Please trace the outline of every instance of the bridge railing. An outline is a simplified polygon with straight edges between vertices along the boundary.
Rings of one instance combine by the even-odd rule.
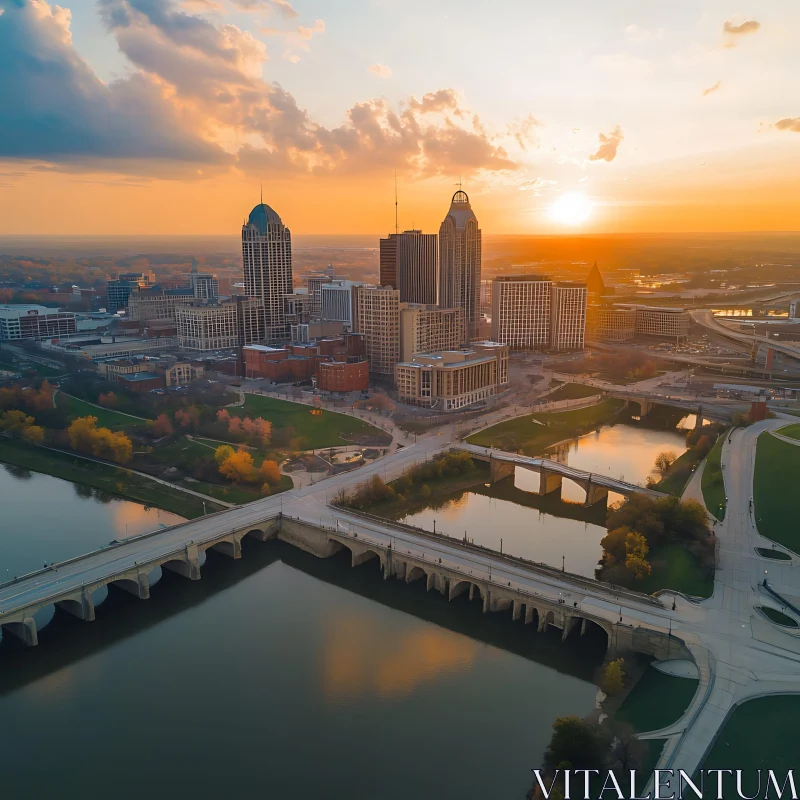
[[[125,538],[121,540],[113,540],[107,545],[103,545],[97,549],[81,555],[21,575],[0,584],[0,591],[6,588],[33,578],[54,572],[61,568],[89,559],[100,553],[123,547],[133,542],[137,542],[152,537],[161,536],[167,533],[196,523],[200,520],[206,520],[212,517],[228,513],[232,509],[224,509],[217,512],[213,512],[197,519],[184,521],[171,526],[157,529]],[[191,541],[203,544],[209,540],[224,535],[217,532],[213,535]],[[270,521],[280,517],[280,512],[264,519]],[[176,552],[186,548],[184,544]]]
[[[573,583],[593,592],[611,596],[615,599],[621,597],[636,602],[642,603],[663,609],[665,605],[656,597],[558,569],[549,565],[509,554],[501,553],[485,546],[468,542],[445,533],[433,532],[403,523],[393,521],[361,511],[356,511],[332,503],[328,506],[335,511],[348,514],[378,524],[388,529],[396,529],[410,534],[453,546],[464,551],[491,557],[510,566],[521,566],[548,577]]]

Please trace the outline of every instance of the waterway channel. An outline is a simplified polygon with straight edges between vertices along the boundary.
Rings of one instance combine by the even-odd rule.
[[[5,798],[79,798],[103,790],[118,797],[279,798],[523,798],[531,783],[530,767],[538,766],[556,716],[587,713],[595,706],[596,688],[592,680],[604,654],[604,634],[598,629],[561,643],[559,631],[540,634],[505,615],[482,615],[480,602],[461,597],[451,603],[422,585],[383,580],[373,561],[352,570],[346,557],[320,560],[282,544],[246,541],[241,561],[210,553],[198,583],[165,573],[146,602],[112,589],[89,624],[59,611],[40,633],[40,646],[26,650],[8,634],[0,644],[0,752]],[[87,551],[118,537],[170,523],[169,515],[84,490],[58,479],[0,466],[0,570],[18,574]]]
[[[517,467],[512,487],[511,478],[494,485],[479,485],[403,517],[402,521],[408,524],[462,538],[466,537],[484,546],[593,578],[602,552],[600,541],[607,534],[605,508],[584,509],[585,492],[579,485],[564,479],[560,496],[538,497],[539,474]],[[549,449],[546,456],[580,469],[644,485],[659,452],[671,451],[678,455],[686,451],[685,429],[694,423],[694,415],[668,427],[653,428],[634,423],[605,426],[596,431]],[[609,503],[619,500],[621,496],[609,493]]]

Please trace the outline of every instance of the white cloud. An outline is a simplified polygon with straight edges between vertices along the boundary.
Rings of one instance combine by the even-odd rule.
[[[636,24],[631,24],[625,27],[625,33],[628,40],[635,43],[646,43],[663,39],[664,30],[660,28],[653,30],[641,27]]]

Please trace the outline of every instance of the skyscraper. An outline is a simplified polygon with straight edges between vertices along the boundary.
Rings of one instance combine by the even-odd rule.
[[[400,305],[399,290],[388,287],[382,287],[358,285],[353,287],[354,297],[355,331],[364,335],[365,353],[370,365],[370,373],[386,378],[392,378],[400,356]]]
[[[288,340],[290,333],[285,314],[284,296],[293,292],[291,241],[290,230],[285,226],[277,213],[263,202],[253,208],[246,223],[242,226],[242,245],[245,295],[262,300],[264,308],[264,329],[267,342]]]
[[[433,234],[423,234],[421,230],[409,230],[401,233],[391,234],[385,239],[380,239],[380,285],[399,289],[401,302],[437,304],[439,289],[438,258],[437,236]]]
[[[585,344],[586,310],[587,306],[587,287],[585,283],[571,282],[561,282],[553,286],[551,302],[551,348],[556,351],[571,350],[580,350],[584,348]]]
[[[472,210],[467,193],[460,189],[453,196],[448,214],[440,226],[439,237],[440,261],[439,288],[439,305],[444,308],[463,308],[465,320],[465,341],[469,341],[478,335],[480,314],[481,258],[481,234],[476,216]]]

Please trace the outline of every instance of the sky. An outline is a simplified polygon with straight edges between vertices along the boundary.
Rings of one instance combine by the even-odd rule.
[[[262,195],[296,234],[385,234],[393,229],[396,179],[400,227],[437,231],[458,183],[467,191],[484,233],[516,234],[786,230],[800,229],[800,3],[794,0],[460,0],[72,0],[64,7],[41,0],[0,0],[0,234],[233,234]]]

